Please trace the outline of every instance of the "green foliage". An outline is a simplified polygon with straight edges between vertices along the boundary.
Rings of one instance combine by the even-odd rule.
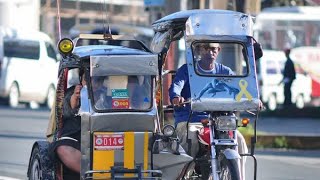
[[[288,143],[286,137],[282,136],[281,137],[277,137],[274,139],[273,146],[275,148],[288,148]]]
[[[239,127],[238,129],[240,133],[244,136],[252,136],[254,133],[254,129],[252,125],[250,124],[248,124],[247,127]]]

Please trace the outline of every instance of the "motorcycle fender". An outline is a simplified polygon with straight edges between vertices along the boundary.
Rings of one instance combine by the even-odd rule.
[[[227,148],[229,149],[225,149],[223,152],[223,153],[227,159],[240,159],[241,158],[239,154],[236,150],[231,149]]]

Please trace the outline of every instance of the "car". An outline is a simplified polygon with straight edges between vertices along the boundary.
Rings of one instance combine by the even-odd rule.
[[[56,81],[58,69],[58,57],[52,41],[48,35],[42,32],[36,31],[20,31],[10,28],[3,28],[0,35],[2,40],[1,48],[2,54],[0,70],[0,96],[6,103],[12,107],[17,107],[21,103],[30,103],[34,102],[39,104],[43,104],[50,108],[51,108],[54,100],[54,95],[56,87]]]
[[[280,104],[283,104],[284,100],[284,87],[283,83],[279,83],[282,81],[283,77],[282,73],[286,59],[284,52],[280,51],[270,50],[263,50],[264,55],[257,63],[257,70],[260,89],[260,95],[261,99],[266,105],[269,110],[272,111],[276,110]],[[292,102],[300,109],[304,108],[311,100],[311,80],[310,76],[303,72],[298,63],[294,61],[296,72],[296,78],[293,83],[291,88],[292,96]]]

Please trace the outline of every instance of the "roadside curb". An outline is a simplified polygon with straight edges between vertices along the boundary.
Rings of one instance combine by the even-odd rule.
[[[268,148],[281,148],[294,149],[315,150],[319,150],[320,148],[320,137],[319,135],[311,136],[305,136],[285,135],[259,135],[258,134],[257,139],[256,147],[261,148],[259,147]],[[250,145],[250,140],[251,136],[246,136],[245,138],[248,144],[249,147]]]

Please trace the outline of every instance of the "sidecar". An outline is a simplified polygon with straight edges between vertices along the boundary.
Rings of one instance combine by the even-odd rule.
[[[176,179],[185,165],[192,160],[179,145],[178,140],[172,136],[174,131],[172,126],[162,124],[159,118],[159,110],[155,100],[159,78],[159,72],[158,55],[153,53],[140,42],[129,36],[116,36],[109,34],[82,34],[72,41],[68,39],[63,39],[59,42],[58,47],[62,57],[60,64],[56,95],[55,108],[52,109],[51,119],[48,129],[48,141],[36,141],[33,146],[29,162],[28,179],[75,179],[66,174],[66,168],[59,160],[50,158],[49,146],[60,138],[63,125],[63,103],[67,88],[80,82],[79,69],[83,69],[85,73],[86,86],[82,88],[80,101],[81,105],[76,116],[81,116],[81,166],[80,179]],[[99,85],[102,92],[98,95],[94,89]]]

